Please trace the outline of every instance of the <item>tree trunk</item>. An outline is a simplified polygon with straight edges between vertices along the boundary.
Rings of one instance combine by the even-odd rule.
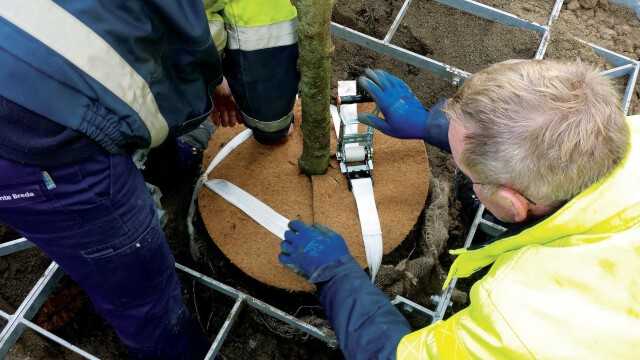
[[[299,160],[299,166],[303,173],[310,175],[317,175],[325,173],[329,163],[330,151],[330,115],[329,111],[330,97],[331,63],[331,56],[333,49],[330,32],[330,22],[334,0],[296,0],[295,5],[298,12],[299,25],[298,29],[300,54],[299,63],[301,74],[302,128],[304,141],[303,152]]]

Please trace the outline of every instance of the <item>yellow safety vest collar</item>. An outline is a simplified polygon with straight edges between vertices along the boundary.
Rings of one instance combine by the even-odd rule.
[[[610,233],[625,230],[637,224],[640,220],[640,153],[640,116],[627,117],[631,133],[629,149],[623,161],[606,177],[588,188],[542,222],[515,235],[497,241],[480,249],[473,250],[459,249],[449,252],[458,256],[452,265],[443,287],[447,287],[453,277],[466,277],[494,262],[502,254],[532,245],[568,246],[583,242],[594,242],[606,237]],[[571,235],[588,235],[583,238]]]

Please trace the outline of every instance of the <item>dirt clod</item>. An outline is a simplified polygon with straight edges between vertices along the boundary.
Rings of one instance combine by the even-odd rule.
[[[579,0],[580,6],[586,9],[591,9],[595,7],[598,3],[598,0]]]
[[[570,10],[576,10],[580,8],[581,7],[579,1],[577,0],[571,0],[567,5],[567,9]]]

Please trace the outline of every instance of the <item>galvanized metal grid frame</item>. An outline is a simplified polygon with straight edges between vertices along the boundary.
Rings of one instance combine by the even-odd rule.
[[[0,359],[4,357],[22,334],[27,328],[32,330],[67,349],[87,359],[97,359],[97,357],[85,351],[52,333],[38,326],[31,321],[54,289],[64,273],[55,262],[51,262],[46,271],[31,290],[15,313],[9,314],[0,310],[0,318],[6,319],[7,323],[0,333]],[[212,344],[206,359],[214,359],[219,352],[238,316],[245,306],[249,306],[267,315],[282,321],[310,335],[323,341],[332,347],[336,346],[335,338],[319,329],[292,316],[258,299],[196,271],[180,264],[176,264],[177,269],[202,284],[229,297],[235,301],[233,306]],[[0,256],[5,256],[34,247],[25,237],[6,243],[0,244]]]
[[[0,358],[4,357],[26,329],[30,329],[59,345],[87,359],[98,358],[35,324],[31,321],[64,274],[56,263],[52,262],[15,312],[10,314],[0,310],[0,317],[7,321],[0,333]],[[286,323],[308,334],[325,342],[332,347],[336,346],[335,338],[319,329],[292,316],[256,298],[180,264],[176,264],[177,269],[204,285],[231,298],[235,301],[233,306],[204,359],[213,359],[219,352],[241,311],[247,306]],[[391,43],[392,39],[413,1],[405,0],[388,31],[381,40],[335,23],[331,23],[334,36],[392,57],[436,74],[457,86],[470,76],[469,72],[397,46]],[[539,59],[543,58],[551,36],[550,28],[559,15],[564,0],[556,0],[547,23],[542,25],[525,20],[504,11],[470,0],[435,0],[440,3],[483,18],[509,26],[534,31],[540,34],[540,41],[534,58]],[[636,61],[593,44],[585,43],[590,46],[601,56],[615,67],[603,73],[612,78],[628,77],[622,102],[623,109],[628,112],[632,95],[640,72],[640,64]],[[450,300],[458,278],[454,278],[449,286],[438,296],[432,297],[435,307],[434,311],[401,296],[396,297],[390,302],[408,312],[418,312],[433,322],[443,319],[451,303]],[[501,226],[483,219],[484,206],[480,206],[475,216],[465,240],[464,247],[469,247],[474,240],[479,225],[483,224],[499,230]],[[27,239],[21,238],[0,245],[0,256],[5,256],[34,247]]]
[[[395,45],[391,42],[407,12],[414,0],[405,0],[388,31],[383,38],[379,39],[336,23],[331,23],[333,35],[341,39],[364,47],[428,71],[443,78],[457,87],[472,74],[464,70],[403,48]],[[536,32],[541,36],[534,58],[543,59],[551,37],[551,26],[559,16],[564,0],[556,0],[546,24],[539,24],[522,19],[512,14],[472,0],[434,0],[441,4],[449,6],[470,14],[508,26]],[[580,40],[588,46],[592,47],[595,52],[616,68],[602,72],[612,78],[627,77],[627,83],[623,97],[622,107],[627,114],[640,69],[640,63],[622,55],[593,44]]]

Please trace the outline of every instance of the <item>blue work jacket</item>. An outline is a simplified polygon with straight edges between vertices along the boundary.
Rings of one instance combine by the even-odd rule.
[[[5,1],[0,4],[0,95],[64,126],[81,132],[112,153],[159,145],[169,134],[176,135],[186,132],[200,124],[212,109],[209,91],[223,79],[220,58],[212,40],[202,1],[198,0],[171,1],[167,0],[128,1],[122,0],[87,1],[61,0],[31,0],[27,1]]]

